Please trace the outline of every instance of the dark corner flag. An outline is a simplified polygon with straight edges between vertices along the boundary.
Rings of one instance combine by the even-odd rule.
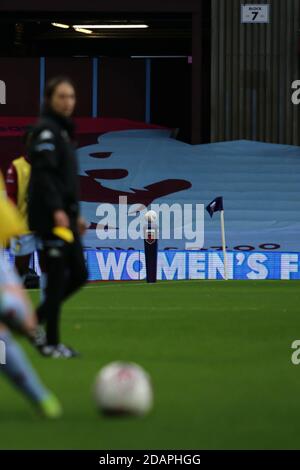
[[[223,197],[218,197],[212,201],[206,208],[206,209],[210,215],[212,217],[215,212],[223,211]]]
[[[224,267],[224,277],[226,281],[228,279],[227,272],[227,255],[226,250],[225,231],[224,212],[223,197],[216,197],[206,208],[206,210],[212,218],[215,212],[220,212],[221,229],[222,247],[223,251]]]

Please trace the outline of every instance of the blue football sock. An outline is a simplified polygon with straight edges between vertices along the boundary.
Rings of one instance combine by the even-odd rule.
[[[4,341],[6,353],[6,364],[0,365],[0,372],[3,372],[12,383],[28,398],[33,402],[38,403],[45,399],[49,395],[49,391],[44,387],[19,345],[17,344],[8,331],[0,331],[0,340]]]

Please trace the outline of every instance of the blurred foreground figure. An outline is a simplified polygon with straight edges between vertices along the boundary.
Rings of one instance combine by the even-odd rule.
[[[12,337],[9,330],[14,330],[30,339],[34,337],[36,325],[36,319],[33,313],[31,304],[25,292],[22,288],[21,281],[13,269],[5,259],[3,250],[1,247],[0,260],[0,341],[3,346],[4,358],[1,357],[0,373],[2,373],[35,405],[40,413],[48,418],[59,418],[62,412],[60,404],[55,397],[41,382],[26,357],[24,353]],[[0,174],[0,240],[3,245],[12,236],[16,236],[24,232],[24,224],[16,209],[6,197],[2,176]]]
[[[6,188],[7,194],[11,201],[17,206],[19,213],[23,220],[26,231],[18,237],[13,237],[10,242],[10,250],[15,258],[15,267],[22,280],[25,287],[32,288],[36,288],[40,286],[43,291],[44,282],[43,274],[41,274],[40,280],[34,271],[30,267],[30,261],[32,256],[39,248],[39,242],[36,236],[29,230],[28,223],[28,189],[31,171],[31,166],[28,158],[26,152],[29,146],[32,133],[32,127],[28,127],[23,139],[25,148],[24,154],[13,160],[7,171],[6,178]]]

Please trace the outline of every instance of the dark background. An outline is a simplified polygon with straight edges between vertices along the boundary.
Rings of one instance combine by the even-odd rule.
[[[106,1],[84,0],[27,0],[0,0],[0,57],[47,57],[46,75],[61,69],[50,63],[50,57],[58,64],[58,58],[69,58],[60,62],[73,76],[79,87],[79,105],[77,113],[90,113],[90,68],[77,65],[67,67],[69,60],[95,57],[99,59],[99,73],[98,108],[100,115],[140,119],[144,121],[146,116],[145,101],[146,81],[144,71],[147,58],[151,57],[151,122],[181,129],[177,138],[193,144],[235,140],[248,140],[295,145],[300,144],[300,106],[292,104],[292,82],[300,79],[300,0],[267,0],[270,7],[270,22],[265,24],[242,24],[240,15],[242,0],[114,0]],[[69,24],[142,22],[150,25],[147,30],[95,30],[88,36],[72,29],[64,30],[53,27],[50,22],[61,22]],[[28,104],[31,99],[33,113],[37,106],[33,96],[38,91],[31,91],[29,95],[21,99],[18,114],[27,113]],[[15,76],[14,90],[19,88],[20,77]],[[24,69],[20,60],[17,74],[24,74]],[[131,56],[143,56],[140,63],[132,60]],[[266,0],[248,0],[248,3],[266,3]],[[0,80],[6,72],[0,63]],[[26,72],[29,78],[31,74],[29,68]],[[192,58],[192,64],[188,63],[188,57]]]
[[[0,105],[0,115],[36,115],[40,105],[40,63],[27,57],[46,58],[45,79],[58,74],[70,75],[75,82],[78,95],[77,116],[92,116],[92,58],[98,58],[98,116],[121,118],[145,121],[147,116],[151,123],[178,129],[177,138],[190,143],[208,142],[210,138],[210,107],[209,98],[210,76],[210,50],[211,0],[166,0],[162,2],[155,0],[112,0],[108,2],[55,0],[42,2],[30,0],[25,3],[17,0],[11,1],[1,0],[0,7],[0,79],[7,81],[7,105]],[[73,28],[63,29],[52,26],[52,22],[64,23],[69,25],[107,23],[146,23],[150,28],[142,30],[93,30],[93,34],[88,35],[76,32]],[[147,61],[151,60],[150,99],[150,115],[146,113],[147,85]],[[202,82],[198,88],[202,62],[206,64]],[[14,65],[7,57],[15,57]],[[202,126],[200,117],[205,114]]]
[[[146,61],[142,59],[118,58],[100,58],[98,64],[98,117],[124,118],[144,122],[146,109]],[[173,128],[179,128],[179,139],[186,141],[190,140],[190,120],[191,66],[186,58],[180,59],[151,59],[151,122],[160,125]],[[4,58],[0,58],[0,79],[6,82],[6,104],[0,106],[0,116],[35,116],[39,113],[40,99],[40,58]],[[93,58],[59,58],[47,57],[45,61],[45,72],[46,80],[51,77],[63,74],[71,77],[75,83],[77,92],[77,102],[76,117],[92,117],[92,76]]]

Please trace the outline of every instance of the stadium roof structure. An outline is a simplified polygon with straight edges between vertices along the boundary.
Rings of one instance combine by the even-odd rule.
[[[192,112],[191,140],[195,145],[209,140],[209,132],[207,124],[209,114],[208,99],[210,86],[211,38],[210,32],[211,24],[211,2],[206,0],[112,0],[108,2],[96,2],[92,0],[53,0],[49,1],[31,0],[25,2],[21,0],[1,0],[0,5],[0,57],[53,56],[67,57],[74,56],[106,56],[110,57],[183,55],[192,58],[191,77],[191,102]],[[149,23],[150,27],[143,29],[100,30],[94,29],[87,34],[84,27],[75,29],[74,25],[109,23],[121,21],[131,23],[138,22]],[[53,22],[58,23],[65,23],[72,26],[64,29],[53,26]],[[206,118],[202,118],[203,108],[207,109]]]
[[[55,0],[40,2],[40,0],[29,0],[25,3],[21,0],[16,0],[12,2],[9,0],[2,0],[0,7],[0,11],[39,11],[43,10],[48,12],[53,11],[80,11],[109,12],[113,11],[126,12],[142,11],[155,12],[196,12],[201,10],[201,2],[198,0],[147,0],[110,0],[110,2],[96,2],[93,0]]]

